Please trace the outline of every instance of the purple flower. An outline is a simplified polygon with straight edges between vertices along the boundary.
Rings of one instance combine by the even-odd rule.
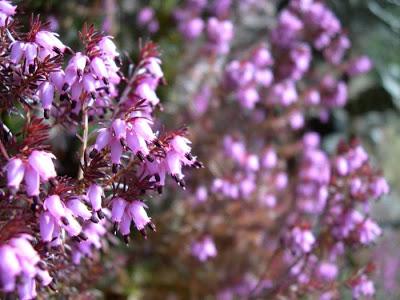
[[[77,237],[81,235],[82,228],[80,224],[75,217],[79,217],[77,209],[73,211],[68,209],[64,203],[58,195],[51,195],[44,200],[43,206],[45,210],[42,214],[40,223],[41,227],[40,229],[42,236],[42,241],[49,241],[51,236],[53,239],[58,237],[60,233],[59,230],[60,227],[67,231],[69,235],[73,237]],[[79,210],[79,214],[81,213]]]
[[[24,177],[25,170],[25,166],[22,160],[17,158],[14,158],[9,161],[6,166],[8,186],[13,189],[18,190],[21,183]]]
[[[384,177],[378,177],[370,184],[370,188],[375,198],[378,198],[389,193],[390,191],[390,187],[388,183]]]
[[[298,96],[294,82],[287,80],[289,81],[284,81],[273,85],[271,88],[267,97],[267,101],[272,104],[280,104],[284,106],[288,106],[294,103],[298,100]]]
[[[374,296],[375,292],[375,290],[374,285],[372,281],[368,279],[366,275],[361,275],[360,277],[356,279],[352,286],[352,294],[354,299],[360,299],[364,297],[370,297]]]
[[[78,216],[82,218],[84,220],[88,220],[90,219],[92,215],[90,211],[83,201],[80,200],[82,199],[77,198],[73,198],[66,203],[67,208],[76,216]]]
[[[349,76],[356,76],[365,73],[369,72],[372,69],[373,65],[372,61],[366,56],[363,56],[355,58],[347,63],[346,71]]]
[[[305,122],[303,114],[299,111],[292,111],[289,117],[289,123],[292,129],[297,130],[301,129],[304,125]]]
[[[120,197],[117,197],[112,200],[112,207],[111,218],[114,223],[119,229],[122,235],[127,236],[129,235],[131,222],[133,222],[136,228],[140,231],[145,235],[145,229],[147,225],[154,231],[154,226],[151,222],[151,218],[148,216],[146,211],[147,205],[141,201],[136,200],[129,202],[124,199]]]
[[[290,232],[290,236],[289,238],[292,244],[291,243],[293,251],[296,253],[300,251],[300,253],[302,252],[307,253],[311,251],[316,241],[315,237],[312,232],[308,229],[306,229],[298,227],[294,227]]]
[[[39,88],[39,98],[41,99],[42,105],[44,109],[50,109],[51,107],[54,96],[54,86],[49,82],[43,82]]]
[[[332,63],[333,64],[337,64],[341,63],[346,52],[350,47],[351,45],[349,40],[347,36],[343,35],[341,35],[331,42],[328,47],[324,50],[324,54],[328,61]]]
[[[137,16],[137,23],[142,26],[143,26],[151,22],[151,20],[153,20],[155,13],[153,8],[149,7],[143,7],[139,12]]]
[[[367,219],[361,222],[358,226],[359,235],[360,243],[367,245],[376,240],[378,236],[382,235],[382,231],[378,224],[373,221],[369,218],[367,218]]]
[[[206,187],[205,186],[202,186],[198,187],[195,193],[197,203],[203,203],[207,201],[208,196],[208,192]]]
[[[0,11],[8,16],[13,16],[16,12],[16,10],[17,6],[10,3],[10,1],[5,0],[1,0],[3,1],[0,1]]]
[[[325,280],[330,281],[335,280],[339,272],[337,265],[333,263],[325,261],[324,261],[320,263],[318,267],[318,275],[322,277]]]
[[[38,151],[34,150],[31,154],[28,159],[30,165],[40,176],[43,181],[46,181],[51,178],[56,177],[56,174],[53,162],[53,159],[55,159],[54,155],[50,153],[42,151]]]
[[[17,290],[20,299],[31,299],[36,297],[36,280],[43,286],[46,286],[50,284],[52,280],[47,270],[39,268],[40,257],[31,244],[32,237],[25,234],[13,238],[0,245],[0,287],[6,292],[11,292]]]
[[[91,184],[88,189],[87,193],[87,197],[91,205],[93,210],[97,212],[101,210],[102,206],[102,201],[103,191],[102,187],[96,184]]]
[[[276,151],[272,148],[268,148],[264,153],[262,157],[262,163],[263,167],[267,169],[271,169],[275,167],[276,166],[278,161],[278,157]]]
[[[211,91],[209,87],[205,85],[205,86],[200,89],[200,90],[194,97],[191,110],[193,115],[197,117],[200,117],[205,114],[209,106],[210,99],[211,95]]]
[[[338,81],[331,76],[327,76],[322,79],[320,91],[321,97],[321,102],[328,107],[343,107],[347,101],[348,93],[346,84],[342,81]]]
[[[210,10],[215,16],[219,18],[223,18],[227,16],[229,13],[231,8],[232,2],[232,0],[214,0],[211,6]]]
[[[16,12],[16,6],[11,4],[10,1],[5,0],[1,0],[0,3],[0,27],[2,27],[6,25],[6,21],[8,18],[10,22],[11,21]]]
[[[74,242],[72,250],[72,261],[78,265],[84,257],[92,257],[96,249],[98,250],[102,248],[104,244],[103,237],[107,233],[106,222],[104,218],[101,222],[97,223],[87,222],[84,226],[82,231],[88,238],[87,240],[79,242]]]
[[[254,108],[256,103],[260,100],[260,97],[257,90],[256,89],[252,87],[247,87],[249,88],[242,89],[238,92],[237,96],[240,103],[244,108],[248,109],[252,109]]]
[[[206,30],[208,42],[208,48],[213,52],[220,54],[225,54],[229,51],[230,43],[233,37],[233,24],[228,20],[221,21],[214,17],[210,17],[207,22]]]
[[[128,204],[128,202],[123,199],[119,197],[112,199],[112,209],[111,218],[114,223],[120,223],[122,220],[123,215],[126,207]]]
[[[256,49],[252,54],[251,60],[254,65],[259,68],[269,67],[273,65],[274,61],[274,60],[269,50],[263,45],[262,45]]]
[[[179,24],[179,30],[186,39],[191,40],[192,40],[200,36],[203,31],[204,27],[204,21],[200,18],[191,18]]]
[[[14,190],[18,190],[21,184],[22,178],[24,178],[26,187],[26,191],[29,196],[38,196],[39,194],[40,178],[42,182],[47,182],[51,178],[57,177],[52,159],[55,158],[53,154],[47,152],[35,150],[29,156],[27,161],[24,161],[18,158],[14,158],[9,161],[6,166],[8,186]]]
[[[66,48],[66,47],[58,38],[58,34],[48,31],[40,31],[36,34],[35,41],[36,43],[45,49],[50,53],[52,53],[56,54],[55,48],[62,52],[64,52]]]
[[[215,257],[217,254],[217,250],[213,240],[210,236],[206,236],[197,241],[192,244],[191,251],[192,255],[196,257],[199,261],[204,262],[210,258]]]
[[[144,229],[146,225],[148,225],[151,221],[151,220],[148,216],[146,210],[144,209],[148,207],[141,201],[132,201],[128,207],[129,213],[137,229],[140,231]]]

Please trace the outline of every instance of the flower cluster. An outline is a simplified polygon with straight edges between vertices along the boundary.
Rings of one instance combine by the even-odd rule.
[[[190,41],[199,38],[203,32],[204,33],[207,41],[204,49],[210,53],[221,54],[227,54],[230,47],[230,43],[233,38],[234,31],[232,22],[226,17],[229,17],[229,9],[231,5],[231,1],[213,1],[209,6],[205,0],[195,1],[189,0],[185,2],[184,6],[176,9],[174,15],[178,23],[178,27],[184,38]],[[208,13],[209,17],[205,21],[202,15]]]
[[[354,277],[343,271],[344,258],[354,249],[370,246],[376,242],[383,231],[370,214],[370,204],[389,193],[389,186],[382,174],[372,163],[359,140],[354,138],[341,140],[336,151],[325,148],[326,131],[324,126],[331,118],[332,112],[345,106],[348,100],[348,87],[353,77],[364,74],[372,68],[372,62],[366,56],[355,56],[351,51],[351,42],[340,22],[333,12],[323,1],[305,0],[284,1],[276,17],[277,22],[261,42],[258,30],[252,35],[237,24],[234,30],[242,39],[227,35],[223,23],[231,16],[239,16],[243,6],[233,1],[187,1],[174,11],[178,24],[177,28],[186,40],[197,40],[188,47],[186,51],[202,55],[198,62],[183,63],[181,77],[191,74],[191,82],[179,77],[177,81],[184,91],[193,91],[193,100],[188,122],[199,121],[194,134],[199,150],[206,154],[205,169],[189,186],[193,193],[191,200],[177,206],[176,214],[166,214],[167,223],[172,224],[170,237],[174,246],[183,240],[192,244],[189,253],[179,255],[177,260],[190,261],[185,255],[195,256],[207,265],[192,278],[186,283],[210,287],[198,292],[201,297],[219,294],[221,299],[249,298],[300,298],[304,296],[321,299],[340,299],[341,283],[352,290],[354,298],[371,297],[374,293],[373,283],[361,263],[354,267]],[[254,5],[247,12],[255,15],[265,13],[263,9]],[[240,43],[247,34],[254,39],[243,47]],[[229,36],[230,46],[222,41],[222,36]],[[183,102],[186,95],[177,93]],[[199,38],[204,32],[207,38],[203,40]],[[243,25],[239,19],[235,23]]]
[[[159,23],[157,19],[155,17],[155,12],[153,8],[151,7],[143,7],[138,13],[137,18],[137,22],[139,26],[146,29],[150,33],[154,33],[158,31],[159,27]]]
[[[33,238],[26,234],[21,234],[21,235],[13,237],[4,244],[0,244],[0,288],[6,292],[11,292],[17,289],[20,299],[32,299],[37,296],[36,289],[36,285],[47,286],[52,282],[52,278],[46,268],[46,264],[41,259],[39,255],[32,246],[30,242]]]
[[[256,103],[260,101],[260,97],[259,90],[270,86],[273,80],[273,74],[270,67],[273,65],[273,61],[270,51],[263,45],[261,45],[252,53],[250,58],[241,61],[235,60],[228,64],[225,70],[225,82],[226,90],[235,92],[235,97],[244,108],[250,109],[254,109]]]
[[[35,150],[25,159],[21,159],[17,157],[10,159],[6,165],[7,177],[7,184],[9,188],[15,192],[19,190],[22,181],[24,180],[26,193],[29,197],[35,197],[39,196],[40,183],[46,183],[50,179],[56,177],[56,173],[53,161],[56,157],[48,152]]]
[[[96,31],[93,26],[85,26],[79,36],[84,49],[76,52],[63,44],[56,33],[52,32],[37,18],[33,17],[28,32],[20,32],[21,28],[12,21],[17,18],[16,8],[7,1],[0,1],[0,27],[1,51],[0,66],[2,111],[12,116],[23,116],[24,123],[10,131],[2,119],[0,140],[2,173],[0,203],[0,293],[12,294],[18,292],[20,299],[34,299],[40,292],[50,293],[46,286],[55,289],[57,279],[66,281],[73,269],[81,270],[74,277],[84,276],[83,260],[88,257],[95,263],[99,261],[97,251],[104,248],[110,239],[111,222],[127,242],[133,225],[146,237],[145,226],[155,230],[155,226],[147,214],[146,196],[154,191],[162,192],[167,173],[181,186],[185,188],[183,166],[199,168],[203,166],[191,153],[191,143],[186,129],[160,133],[161,124],[157,123],[156,114],[160,101],[156,93],[158,85],[165,82],[157,46],[150,42],[141,47],[138,63],[133,67],[133,71],[126,79],[121,70],[122,60],[112,37]],[[60,169],[61,162],[54,154],[51,144],[50,128],[62,134],[76,136],[81,143],[79,154],[74,158],[79,167],[76,176],[61,176]]]

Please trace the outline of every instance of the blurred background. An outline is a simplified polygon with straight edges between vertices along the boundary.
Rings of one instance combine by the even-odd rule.
[[[325,137],[326,149],[333,149],[341,137],[355,135],[360,136],[364,144],[383,171],[392,188],[391,194],[376,204],[372,213],[384,229],[384,234],[374,251],[377,264],[378,299],[400,299],[400,279],[399,275],[400,259],[398,253],[400,245],[400,168],[397,164],[400,151],[400,0],[332,0],[327,1],[347,29],[353,44],[352,52],[368,55],[373,61],[375,66],[374,71],[351,82],[350,99],[345,109],[336,111],[330,123],[323,128]],[[169,85],[162,88],[160,97],[163,101],[165,122],[172,124],[179,124],[179,120],[170,119],[173,112],[188,104],[171,94],[175,85],[179,85],[179,70],[176,66],[181,61],[183,49],[187,46],[177,31],[172,15],[172,11],[180,2],[176,0],[141,1],[131,0],[70,0],[66,1],[52,0],[26,0],[19,3],[21,10],[28,15],[32,13],[40,14],[42,19],[47,20],[51,28],[60,33],[62,40],[73,48],[79,47],[77,32],[82,28],[84,22],[92,23],[115,37],[116,44],[125,51],[125,56],[134,59],[142,42],[150,39],[158,43],[162,54],[163,66]],[[93,290],[91,295],[97,295],[112,299],[136,298],[143,284],[152,280],[152,264],[170,264],[151,255],[158,255],[150,252],[145,264],[136,260],[134,253],[123,261],[119,261],[118,251],[127,251],[125,246],[121,246],[108,267],[109,273],[96,277],[98,290]],[[264,1],[265,8],[270,14],[271,20],[263,19],[247,20],[255,29],[270,23],[278,10],[285,6],[287,1]],[[138,12],[145,6],[154,7],[157,23],[142,27],[138,22]],[[130,245],[128,251],[142,251],[147,242],[139,239]],[[267,36],[267,33],[253,30],[250,34]],[[170,205],[168,199],[159,206],[160,211],[166,206]],[[141,249],[136,249],[138,243],[146,243]],[[152,218],[157,219],[156,210]]]

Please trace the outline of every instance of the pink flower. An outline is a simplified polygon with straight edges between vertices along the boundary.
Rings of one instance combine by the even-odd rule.
[[[115,57],[119,56],[119,54],[117,50],[117,48],[112,40],[112,37],[108,36],[105,36],[100,40],[99,45],[100,50],[103,52],[103,55],[108,56]]]
[[[215,245],[214,242],[210,236],[207,236],[195,242],[192,245],[191,249],[192,255],[199,259],[202,262],[204,262],[210,258],[215,257],[217,254],[217,250]]]
[[[37,196],[39,195],[40,181],[40,177],[38,172],[29,165],[28,165],[25,170],[25,174],[24,179],[25,179],[26,191],[29,197],[30,196]]]
[[[35,150],[29,156],[27,161],[23,161],[17,158],[14,158],[9,161],[6,166],[8,186],[18,191],[23,177],[26,185],[26,189],[28,196],[35,196],[39,195],[40,179],[44,182],[46,182],[51,178],[57,177],[52,159],[56,157],[52,154],[47,152]]]
[[[102,201],[103,191],[102,187],[96,184],[91,184],[89,188],[88,187],[87,198],[88,198],[93,210],[97,212],[97,211],[101,210],[102,206]]]
[[[111,217],[112,221],[116,223],[120,223],[122,220],[123,215],[126,207],[128,204],[123,198],[117,197],[112,200],[112,213]]]
[[[66,216],[66,208],[65,206],[58,195],[53,195],[46,198],[43,205],[45,209],[49,211],[53,217],[57,219],[58,220],[62,219],[61,218]]]
[[[29,241],[33,238],[28,235],[21,235],[12,238],[4,244],[0,245],[0,285],[5,292],[10,292],[17,290],[20,299],[26,299],[28,300],[36,297],[36,279],[42,286],[46,286],[51,283],[52,279],[47,270],[43,270],[38,267],[40,260],[39,254],[38,254]]]
[[[0,281],[2,288],[5,292],[10,292],[15,289],[16,281],[16,276],[20,273],[22,269],[19,262],[16,254],[13,248],[7,244],[0,247]]]
[[[14,158],[9,161],[6,166],[8,187],[18,190],[21,182],[22,182],[23,178],[24,178],[25,166],[22,160],[17,158]]]
[[[58,38],[58,34],[54,33],[55,32],[43,31],[39,31],[36,35],[35,42],[44,48],[50,50],[48,51],[53,51],[57,49],[62,52],[64,52],[66,48],[66,47]]]
[[[147,207],[143,202],[139,201],[135,201],[131,202],[128,208],[129,209],[129,213],[136,227],[139,231],[144,229],[147,224],[149,224],[151,220],[148,216],[145,210]]]
[[[226,54],[229,50],[229,44],[233,37],[233,25],[231,21],[227,20],[221,21],[214,17],[212,17],[207,20],[206,31],[210,50],[214,51],[219,54]]]
[[[42,107],[46,110],[50,110],[54,97],[54,86],[49,82],[44,82],[40,85],[39,90],[39,97],[41,101],[42,105]]]
[[[154,231],[154,226],[151,222],[151,218],[147,214],[146,210],[147,206],[141,201],[135,200],[129,203],[124,199],[120,197],[117,197],[112,200],[112,207],[111,218],[115,225],[115,228],[119,227],[119,230],[126,239],[130,232],[130,225],[132,221],[134,223],[136,228],[146,237],[145,227],[148,226]]]
[[[90,219],[92,215],[87,206],[78,198],[74,198],[74,199],[69,200],[66,205],[71,211],[75,216],[78,216],[85,220],[89,220]]]
[[[303,229],[299,227],[294,227],[291,231],[290,235],[291,235],[292,240],[293,244],[293,250],[297,252],[299,250],[302,252],[307,253],[311,251],[313,246],[316,241],[315,237],[311,231],[307,229]]]
[[[47,152],[34,150],[31,154],[28,159],[29,163],[36,172],[40,174],[40,178],[44,181],[50,180],[49,179],[57,176],[54,166],[53,159],[57,158],[52,154]]]
[[[368,279],[366,275],[362,275],[356,280],[352,286],[352,294],[354,299],[360,299],[366,297],[372,297],[375,293],[374,283],[370,280]]]

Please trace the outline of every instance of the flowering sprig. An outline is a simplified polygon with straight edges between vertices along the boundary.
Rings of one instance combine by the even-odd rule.
[[[11,132],[3,122],[0,137],[2,173],[0,208],[0,293],[18,293],[21,299],[33,299],[47,286],[56,289],[56,279],[61,279],[74,268],[70,261],[79,266],[85,257],[95,257],[95,252],[108,243],[112,222],[127,242],[131,231],[131,223],[146,237],[146,226],[154,231],[155,227],[147,213],[146,196],[153,191],[161,191],[168,173],[184,188],[183,166],[203,167],[191,153],[190,141],[185,130],[172,131],[160,135],[155,123],[156,109],[160,101],[156,94],[157,85],[165,82],[157,46],[150,42],[141,48],[139,60],[130,76],[126,79],[120,68],[122,60],[112,37],[96,31],[94,27],[85,25],[79,36],[83,46],[82,50],[76,52],[63,44],[57,34],[46,29],[47,25],[40,22],[39,18],[33,17],[28,32],[20,32],[16,24],[16,8],[7,1],[0,1],[0,36],[1,42],[0,85],[2,102],[1,109],[13,117],[19,115],[23,116],[24,126],[20,132]],[[60,176],[58,172],[60,162],[52,152],[50,131],[54,127],[59,127],[75,135],[82,142],[80,155],[76,157],[80,167],[77,177]]]

